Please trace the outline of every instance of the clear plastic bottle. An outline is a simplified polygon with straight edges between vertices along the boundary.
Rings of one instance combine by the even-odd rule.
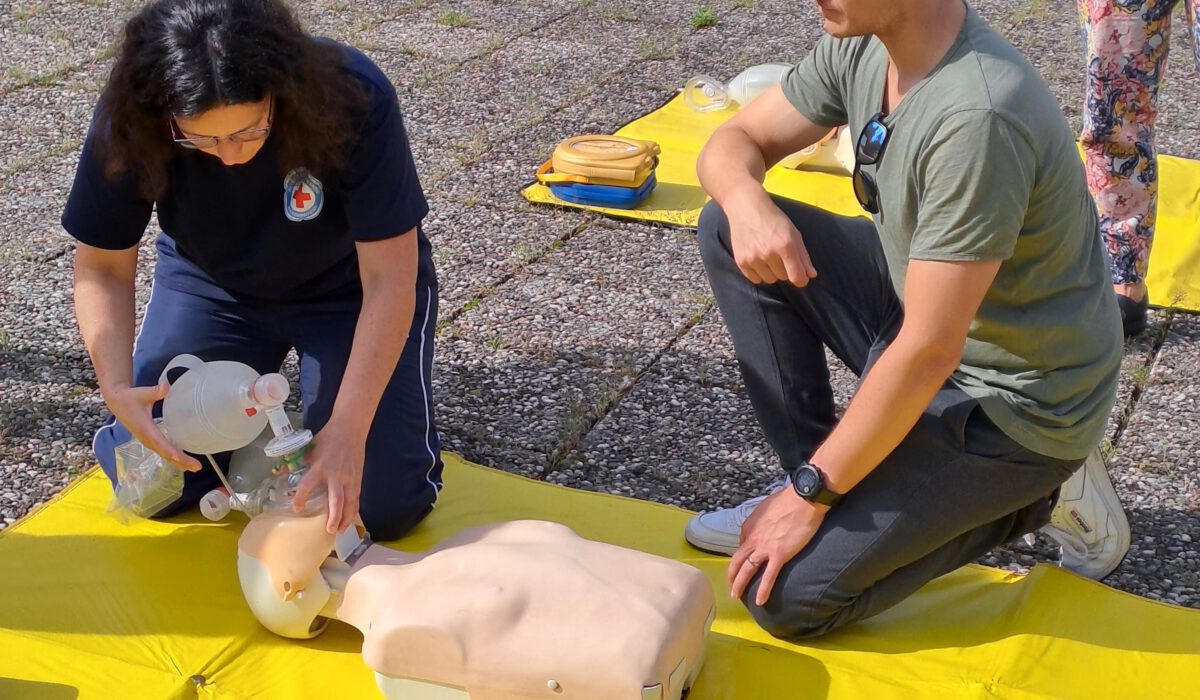
[[[186,368],[185,372],[173,382],[163,404],[163,428],[170,433],[170,440],[182,450],[196,454],[212,454],[234,450],[250,443],[260,434],[267,423],[266,409],[280,406],[288,397],[289,387],[287,379],[276,373],[261,375],[245,364],[228,361],[204,362],[192,355],[180,355],[172,360],[162,374],[160,381],[166,381],[173,369]]]

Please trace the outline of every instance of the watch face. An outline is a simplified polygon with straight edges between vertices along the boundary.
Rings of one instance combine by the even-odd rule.
[[[820,478],[816,471],[810,467],[804,467],[799,469],[796,475],[796,484],[797,488],[802,494],[811,496],[819,490],[820,484]]]

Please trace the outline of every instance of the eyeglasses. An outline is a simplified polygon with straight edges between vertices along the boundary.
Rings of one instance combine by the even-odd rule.
[[[222,137],[208,136],[189,138],[183,136],[173,115],[169,119],[173,141],[183,147],[200,150],[208,150],[215,149],[221,141],[226,140],[236,143],[251,143],[265,139],[271,130],[273,115],[274,98],[269,103],[266,126],[253,128],[240,131]]]
[[[865,125],[856,142],[855,151],[855,166],[852,176],[853,189],[856,197],[861,206],[871,214],[879,214],[879,193],[875,178],[861,168],[865,165],[875,165],[882,155],[890,133],[888,128],[882,121],[883,113],[877,113]]]

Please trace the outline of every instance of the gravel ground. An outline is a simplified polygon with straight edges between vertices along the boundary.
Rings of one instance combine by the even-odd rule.
[[[436,394],[446,446],[480,462],[548,481],[699,509],[730,505],[759,492],[774,478],[778,465],[754,421],[725,330],[706,286],[691,234],[526,204],[516,193],[559,139],[579,132],[610,131],[663,103],[686,78],[702,72],[724,80],[755,62],[799,60],[821,32],[813,4],[791,0],[552,0],[366,1],[316,0],[298,4],[313,31],[356,43],[371,55],[396,82],[432,210],[426,225],[440,266],[441,298]],[[70,301],[71,247],[56,223],[95,96],[106,75],[109,41],[134,3],[126,0],[15,0],[0,9],[0,299],[0,529],[50,497],[92,463],[88,443],[104,409],[73,321]],[[1128,347],[1118,404],[1108,429],[1111,466],[1133,524],[1133,548],[1109,585],[1152,598],[1200,608],[1200,483],[1196,461],[1200,423],[1200,321],[1190,315],[1158,312],[1152,330]],[[977,0],[979,11],[1038,66],[1075,128],[1079,123],[1081,40],[1071,0]],[[1200,158],[1200,134],[1194,127],[1200,94],[1186,42],[1177,44],[1161,97],[1160,151]],[[1051,544],[999,548],[981,561],[1016,571],[1054,558]],[[831,359],[839,404],[844,406],[855,387],[855,377]],[[692,22],[702,4],[710,8],[717,24],[698,30]],[[141,303],[145,302],[152,251],[142,259]]]

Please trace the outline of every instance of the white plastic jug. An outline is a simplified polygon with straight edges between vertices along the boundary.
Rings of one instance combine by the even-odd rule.
[[[727,84],[708,76],[701,75],[692,78],[684,85],[684,100],[692,109],[699,112],[744,107],[772,86],[779,83],[792,66],[786,64],[771,63],[757,65],[742,71]]]
[[[185,367],[187,371],[172,383],[163,404],[162,427],[172,443],[184,451],[196,454],[212,454],[234,450],[249,444],[260,435],[267,424],[267,409],[280,406],[287,398],[290,387],[285,377],[275,373],[260,375],[246,364],[230,361],[205,362],[192,355],[185,354],[173,358],[160,377],[160,383],[166,381],[172,370]]]

